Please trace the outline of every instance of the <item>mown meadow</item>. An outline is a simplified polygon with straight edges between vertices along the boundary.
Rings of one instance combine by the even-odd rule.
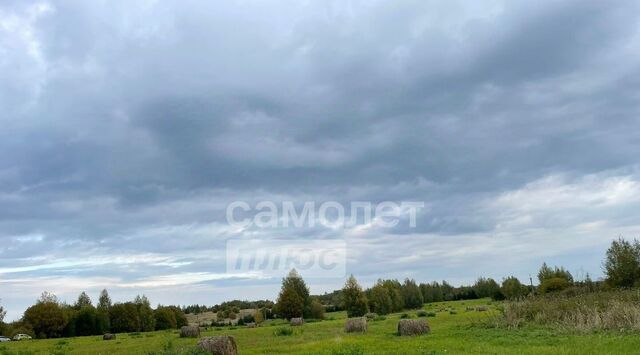
[[[201,336],[222,335],[235,336],[240,354],[280,354],[284,353],[321,354],[569,354],[636,354],[640,348],[640,335],[616,331],[597,331],[587,332],[542,325],[526,324],[516,328],[498,325],[503,318],[502,311],[503,303],[485,299],[431,303],[424,306],[431,329],[430,334],[411,337],[401,337],[396,334],[396,326],[402,316],[418,317],[417,310],[390,314],[368,322],[368,332],[362,334],[344,333],[345,312],[330,312],[325,321],[307,322],[303,326],[291,328],[293,333],[280,331],[291,327],[281,320],[265,321],[259,328],[232,327],[210,328],[203,332]],[[116,341],[103,341],[101,336],[35,340],[0,344],[0,354],[190,354],[197,340],[190,338],[180,338],[176,330],[143,333],[117,334]],[[487,311],[476,311],[477,306],[487,306]]]

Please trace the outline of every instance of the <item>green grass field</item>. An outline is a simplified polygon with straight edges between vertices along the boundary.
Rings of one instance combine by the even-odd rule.
[[[328,320],[310,323],[294,328],[294,334],[289,336],[275,336],[274,332],[282,321],[268,322],[258,328],[214,329],[204,332],[202,336],[217,335],[232,335],[236,338],[240,354],[274,354],[289,353],[312,354],[529,354],[636,354],[640,352],[640,337],[636,334],[625,334],[606,332],[585,334],[554,330],[549,328],[531,327],[514,330],[486,326],[484,321],[498,315],[494,304],[490,305],[488,312],[466,311],[467,307],[490,304],[489,300],[445,302],[424,305],[427,311],[436,311],[436,316],[427,318],[431,327],[431,334],[414,337],[400,337],[396,335],[396,326],[401,314],[387,315],[385,320],[370,321],[367,334],[346,334],[343,329],[345,313],[327,313]],[[150,333],[130,334],[117,334],[117,341],[104,341],[98,336],[13,342],[0,345],[0,354],[137,354],[162,353],[164,348],[171,347],[176,350],[186,349],[195,346],[197,339],[180,339],[177,331],[159,331]],[[407,312],[415,317],[416,311]],[[450,309],[455,309],[452,315]]]

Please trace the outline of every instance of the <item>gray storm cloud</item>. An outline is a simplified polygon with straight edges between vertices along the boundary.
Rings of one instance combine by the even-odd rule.
[[[244,275],[224,275],[224,242],[257,234],[265,238],[345,238],[350,246],[349,270],[369,282],[380,277],[410,277],[467,282],[482,274],[500,278],[510,271],[524,278],[546,259],[599,275],[603,250],[613,236],[638,236],[640,197],[639,17],[637,2],[553,1],[532,2],[496,1],[482,3],[414,1],[386,2],[124,2],[9,2],[0,5],[0,298],[14,319],[46,288],[70,299],[83,289],[95,294],[105,286],[118,298],[143,291],[165,303],[213,303],[236,296],[237,287],[251,285],[258,296],[274,298],[277,281],[252,280]],[[425,201],[416,228],[334,230],[315,228],[237,231],[224,221],[226,204],[236,200],[263,201]],[[315,285],[315,292],[329,290],[343,281]]]

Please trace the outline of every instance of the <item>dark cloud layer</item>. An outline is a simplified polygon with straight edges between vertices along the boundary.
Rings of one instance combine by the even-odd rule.
[[[332,236],[346,239],[352,245],[349,270],[367,281],[384,276],[472,280],[480,272],[500,278],[508,267],[521,278],[547,258],[599,275],[599,256],[611,237],[638,234],[639,219],[632,211],[640,205],[640,141],[638,4],[632,1],[454,2],[228,2],[224,4],[197,2],[42,2],[4,2],[0,9],[0,294],[14,318],[46,285],[69,298],[82,289],[97,290],[106,284],[121,298],[142,289],[166,302],[214,302],[232,296],[242,282],[224,276],[224,241],[254,235],[309,239]],[[425,201],[416,228],[369,229],[364,232],[318,228],[236,231],[225,224],[225,207],[233,200],[258,201],[262,199],[281,201]],[[258,296],[273,297],[276,284],[254,280]],[[185,280],[193,292],[175,294],[178,280]],[[203,290],[217,289],[216,300],[201,297]],[[316,290],[341,284],[334,279]],[[62,279],[70,286],[55,289]]]

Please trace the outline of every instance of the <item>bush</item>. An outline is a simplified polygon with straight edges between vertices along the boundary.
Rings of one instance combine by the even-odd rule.
[[[427,317],[427,312],[423,310],[422,310],[420,311],[419,311],[416,313],[417,317]]]
[[[279,327],[275,329],[273,333],[275,337],[276,336],[290,336],[294,334],[293,328],[284,326],[286,327]]]
[[[554,277],[554,278],[547,279],[543,281],[539,288],[540,293],[544,294],[547,293],[561,291],[566,289],[570,287],[571,283],[565,278]]]
[[[68,322],[61,306],[52,300],[45,300],[43,301],[39,301],[34,305],[28,308],[25,312],[23,318],[24,323],[28,324],[38,338],[54,338],[63,336],[63,331]]]
[[[311,302],[310,307],[310,317],[314,319],[318,319],[320,320],[324,319],[325,313],[325,309],[323,305],[321,304],[319,300],[315,299],[314,298]]]
[[[507,299],[512,300],[518,299],[525,296],[527,294],[527,290],[525,286],[524,287],[516,277],[511,276],[504,279],[502,283],[501,291],[503,296]]]
[[[562,267],[557,267],[551,268],[544,262],[538,273],[538,279],[541,284],[550,279],[555,278],[560,278],[564,279],[570,283],[573,283],[573,277],[568,270],[566,270]]]
[[[167,307],[159,307],[154,311],[155,325],[155,329],[158,330],[175,329],[177,326],[177,322],[174,311]]]
[[[400,318],[403,319],[408,319],[412,317],[408,314],[406,313],[402,313],[404,314],[401,314]]]
[[[167,308],[171,309],[173,312],[175,316],[176,322],[176,328],[180,328],[189,324],[185,314],[179,307],[175,306],[168,306]]]

